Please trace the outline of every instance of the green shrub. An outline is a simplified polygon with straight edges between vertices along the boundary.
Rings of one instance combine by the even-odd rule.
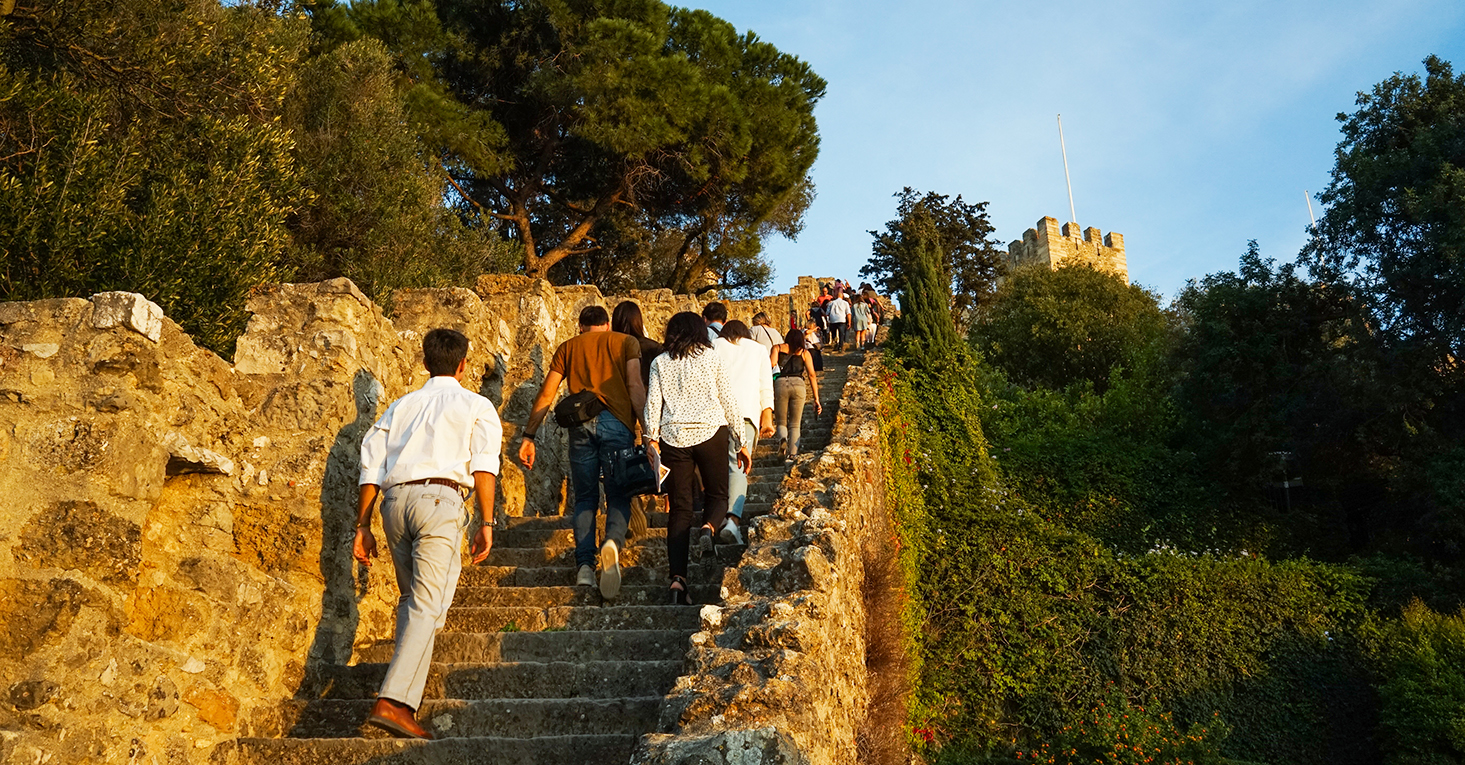
[[[1432,611],[1421,602],[1415,601],[1405,608],[1400,620],[1389,624],[1383,631],[1380,649],[1381,681],[1380,688],[1380,734],[1388,765],[1454,765],[1465,760],[1465,611],[1448,616]]]
[[[1101,391],[1108,387],[1113,369],[1122,368],[1126,374],[1138,372],[1161,361],[1173,337],[1171,318],[1160,309],[1158,296],[1136,285],[1127,284],[1105,272],[1080,264],[1052,270],[1045,267],[1018,268],[999,288],[991,303],[981,312],[971,330],[972,339],[983,355],[1020,385],[1059,389],[1084,381]]]
[[[1225,738],[1229,730],[1216,712],[1207,723],[1195,722],[1185,729],[1180,728],[1169,713],[1130,703],[1123,695],[1116,693],[1065,728],[1052,741],[1018,753],[1015,759],[1024,762],[1064,765],[1211,765],[1225,762],[1218,754],[1217,743]]]
[[[898,373],[888,387],[888,408],[900,417],[886,427],[887,481],[914,577],[912,628],[920,658],[910,720],[913,743],[945,762],[1000,760],[1045,744],[1095,752],[1114,743],[1106,734],[1076,740],[1075,726],[1113,694],[1156,715],[1152,732],[1172,713],[1178,730],[1237,713],[1255,725],[1221,745],[1224,754],[1280,753],[1276,762],[1321,762],[1368,730],[1368,719],[1334,744],[1325,739],[1350,726],[1333,725],[1327,713],[1326,683],[1311,683],[1314,668],[1336,687],[1354,677],[1343,670],[1357,665],[1355,648],[1333,639],[1364,618],[1367,581],[1344,569],[1300,560],[1274,563],[1248,556],[1229,558],[1166,551],[1131,555],[1041,512],[1011,489],[988,450],[982,428],[984,371],[975,359],[958,351],[937,362],[889,362]]]

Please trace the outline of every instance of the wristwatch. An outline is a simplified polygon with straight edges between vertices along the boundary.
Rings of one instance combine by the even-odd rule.
[[[531,441],[535,441],[536,434],[527,432],[522,435],[524,440]]]

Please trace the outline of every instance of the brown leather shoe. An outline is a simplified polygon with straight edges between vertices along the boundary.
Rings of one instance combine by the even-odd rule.
[[[369,715],[367,723],[383,729],[397,737],[432,740],[433,736],[427,730],[420,726],[415,718],[413,710],[405,705],[387,698],[378,698]]]

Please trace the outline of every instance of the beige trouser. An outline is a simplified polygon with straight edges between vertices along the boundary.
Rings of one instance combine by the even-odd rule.
[[[775,422],[777,426],[777,438],[781,440],[787,438],[789,455],[796,454],[801,432],[801,422],[807,395],[807,387],[803,377],[780,377],[775,382],[774,388],[775,398]]]
[[[428,484],[393,486],[387,490],[381,508],[386,540],[393,562],[400,594],[397,610],[394,653],[378,695],[405,704],[415,710],[419,707],[428,675],[436,634],[444,625],[460,575],[462,541],[468,518],[463,497],[451,487]]]

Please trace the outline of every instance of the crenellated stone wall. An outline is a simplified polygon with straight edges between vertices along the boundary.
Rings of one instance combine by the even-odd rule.
[[[0,305],[0,617],[0,761],[32,763],[187,763],[208,761],[216,744],[233,738],[253,705],[321,694],[322,667],[350,662],[356,651],[390,637],[396,592],[388,561],[366,569],[350,562],[360,438],[388,403],[427,378],[420,364],[420,336],[435,326],[457,327],[472,339],[467,386],[494,400],[505,422],[505,451],[513,454],[553,348],[576,331],[577,312],[588,303],[617,304],[591,287],[558,288],[522,277],[485,275],[474,289],[411,290],[397,294],[390,318],[346,279],[261,288],[248,304],[253,316],[231,364],[194,343],[153,304],[130,292]],[[558,515],[567,502],[563,434],[550,422],[541,438],[540,465],[530,474],[506,458],[496,503],[499,515]],[[787,294],[728,304],[733,319],[766,310],[780,329],[817,294],[817,281],[803,277]],[[657,336],[675,310],[699,310],[703,301],[663,290],[638,293],[650,334]],[[817,535],[820,521],[806,520],[790,538]]]
[[[1050,216],[1039,220],[1034,228],[1028,229],[1021,240],[1015,240],[1009,244],[1008,266],[1013,269],[1035,265],[1056,269],[1065,264],[1084,263],[1111,273],[1128,282],[1127,260],[1123,235],[1116,232],[1104,234],[1095,226],[1081,231],[1077,223],[1064,223],[1061,227],[1056,219]]]
[[[863,599],[865,548],[886,513],[879,419],[879,356],[872,352],[863,366],[850,369],[829,446],[794,467],[781,485],[772,512],[750,523],[747,547],[739,566],[724,573],[723,606],[703,606],[701,631],[694,634],[684,673],[662,707],[660,726],[664,733],[645,737],[633,760],[634,765],[742,765],[853,764],[859,761],[857,741],[869,702],[870,686],[865,661],[866,614]]]

